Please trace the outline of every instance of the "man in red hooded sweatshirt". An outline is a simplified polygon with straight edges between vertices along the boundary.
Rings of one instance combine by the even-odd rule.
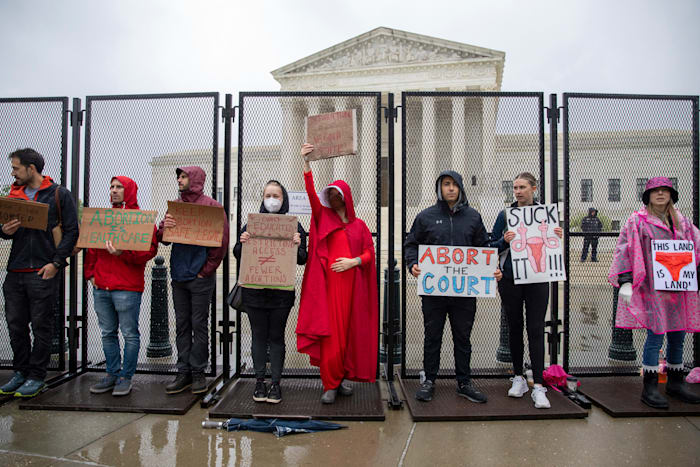
[[[78,227],[76,206],[71,194],[67,189],[54,183],[50,177],[42,175],[44,157],[29,147],[9,154],[14,180],[8,197],[40,202],[48,205],[48,223],[46,231],[24,228],[18,219],[10,220],[1,226],[0,238],[13,240],[7,267],[7,274],[3,287],[5,302],[5,313],[13,355],[13,365],[15,373],[11,380],[0,387],[0,394],[12,394],[16,397],[33,397],[45,387],[46,368],[50,359],[51,336],[54,319],[53,313],[59,281],[58,271],[65,267],[78,238]],[[62,238],[56,247],[52,230],[61,222]],[[34,339],[30,338],[30,324]]]
[[[84,266],[84,277],[92,284],[95,309],[101,331],[103,348],[105,354],[107,375],[99,382],[90,388],[90,393],[97,394],[112,391],[112,396],[121,396],[129,394],[132,386],[131,381],[136,369],[140,347],[139,317],[142,294],[144,289],[144,271],[147,262],[156,255],[158,244],[155,224],[154,232],[149,251],[131,251],[115,248],[111,241],[106,241],[106,249],[88,249]],[[139,209],[137,198],[138,185],[131,179],[124,176],[116,176],[111,179],[109,192],[113,209]],[[118,334],[120,328],[124,341],[124,357],[122,363]]]
[[[221,247],[206,247],[195,245],[174,243],[171,251],[170,264],[173,300],[176,318],[176,345],[178,353],[177,366],[178,374],[174,381],[166,386],[166,393],[176,394],[190,387],[194,394],[207,392],[207,385],[204,373],[208,363],[209,338],[208,331],[210,301],[216,282],[216,270],[224,257],[228,248],[229,232],[228,219],[225,221]],[[203,193],[206,174],[200,167],[182,167],[176,169],[180,197],[176,201],[210,206],[223,207],[218,202]],[[165,244],[170,244],[162,241],[164,229],[176,227],[176,221],[170,214],[166,214],[157,231],[158,240]]]

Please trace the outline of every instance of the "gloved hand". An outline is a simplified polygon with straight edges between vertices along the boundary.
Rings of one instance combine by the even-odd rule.
[[[631,300],[633,293],[633,291],[632,284],[628,282],[622,285],[619,290],[619,294],[618,296],[619,300],[622,300],[625,304],[629,304]]]

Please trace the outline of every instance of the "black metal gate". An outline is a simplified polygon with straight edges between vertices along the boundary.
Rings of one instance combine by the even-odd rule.
[[[415,278],[407,273],[403,242],[413,220],[419,212],[436,202],[435,182],[441,170],[452,169],[462,174],[469,203],[481,213],[486,229],[490,231],[499,212],[513,201],[512,179],[520,172],[529,171],[540,180],[538,198],[545,199],[544,108],[543,93],[459,92],[404,92],[402,96],[402,162],[401,287],[402,344],[401,377],[417,377],[422,368],[423,344],[423,322],[420,299],[417,295]],[[472,349],[471,369],[474,376],[504,375],[513,370],[511,364],[501,354],[508,349],[502,340],[505,323],[500,314],[500,299],[477,299],[477,313],[471,337]],[[454,376],[453,346],[451,334],[446,325],[442,344],[440,376]]]
[[[139,185],[138,200],[141,209],[157,210],[161,220],[167,209],[167,200],[175,200],[178,195],[175,169],[180,166],[201,166],[207,174],[204,191],[223,203],[223,189],[218,182],[218,131],[219,93],[187,93],[175,94],[88,96],[86,100],[85,153],[83,200],[85,206],[99,207],[109,205],[109,186],[111,178],[116,175],[126,175]],[[141,373],[167,374],[176,372],[175,322],[170,292],[170,279],[162,267],[168,267],[170,248],[160,245],[156,258],[148,263],[145,272],[145,288],[142,299],[139,326],[142,336],[137,371]],[[82,315],[78,319],[82,326],[80,362],[82,369],[104,371],[105,367],[100,331],[94,311],[92,294],[84,280],[80,280],[82,287]],[[217,371],[216,324],[222,313],[223,303],[221,277],[217,272],[217,285],[210,312],[210,363],[206,373],[213,376]],[[151,299],[154,269],[166,283],[167,297],[164,304],[165,309],[153,314]],[[165,348],[169,345],[172,351],[168,356],[161,341],[156,353],[151,352],[152,337],[149,332],[152,320],[160,320],[158,326],[167,326]],[[158,256],[164,257],[164,266],[153,266],[160,262]]]
[[[642,206],[641,198],[647,179],[656,176],[668,176],[677,186],[680,196],[677,208],[697,225],[699,220],[698,103],[698,96],[582,94],[564,93],[563,98],[564,164],[563,183],[565,226],[568,249],[565,253],[568,275],[564,288],[564,368],[575,374],[630,374],[638,372],[645,336],[645,330],[630,331],[614,328],[618,289],[608,284],[607,277],[620,228],[632,212]],[[590,254],[583,262],[584,234],[581,230],[581,221],[591,207],[597,209],[603,225],[597,244],[597,262],[591,262]],[[686,338],[684,360],[688,365],[693,363],[692,337],[690,333]]]
[[[4,157],[18,149],[30,147],[41,153],[45,160],[45,166],[42,173],[53,178],[55,182],[67,187],[68,159],[68,97],[49,97],[47,98],[8,98],[0,99],[0,119],[1,124],[0,153]],[[65,273],[61,272],[60,290],[55,307],[55,319],[49,370],[64,370],[66,365],[66,341],[65,336],[66,312]],[[2,299],[0,326],[0,368],[12,368],[12,353],[7,326],[4,319],[5,309]],[[9,161],[4,160],[5,170],[0,171],[0,196],[6,196],[9,192],[10,186],[14,181],[10,174]],[[11,241],[0,242],[0,253],[6,266],[11,247]],[[0,271],[0,283],[4,282],[6,271],[4,266]]]
[[[314,177],[317,189],[337,179],[345,179],[352,188],[357,216],[365,222],[375,238],[378,286],[382,260],[381,251],[381,94],[372,92],[245,92],[239,94],[238,147],[237,167],[225,168],[233,174],[238,173],[234,191],[238,235],[231,240],[233,246],[249,213],[258,213],[264,185],[270,179],[277,179],[291,192],[305,192],[300,149],[304,142],[305,116],[341,110],[356,109],[358,121],[358,155],[314,162]],[[297,267],[296,302],[290,314],[285,337],[287,351],[284,376],[318,376],[318,369],[310,365],[307,356],[296,352],[296,340],[295,329],[304,267]],[[251,353],[251,334],[249,322],[236,312],[236,338],[234,371],[238,376],[254,376]],[[310,215],[298,215],[300,221],[308,232]]]

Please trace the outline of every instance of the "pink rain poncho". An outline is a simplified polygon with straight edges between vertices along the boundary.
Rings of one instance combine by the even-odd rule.
[[[629,304],[619,299],[615,327],[628,329],[647,328],[657,335],[672,331],[681,331],[700,332],[700,300],[698,292],[662,291],[654,289],[651,240],[688,240],[694,242],[696,255],[696,267],[700,259],[698,253],[700,246],[700,231],[676,210],[679,225],[675,232],[670,229],[659,219],[644,208],[633,213],[620,232],[609,274],[609,283],[619,288],[618,275],[628,272],[632,274],[633,295]]]

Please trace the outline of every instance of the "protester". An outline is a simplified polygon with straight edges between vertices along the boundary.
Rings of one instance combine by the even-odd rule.
[[[16,397],[34,397],[45,387],[46,370],[50,359],[52,332],[54,320],[54,308],[59,290],[59,271],[65,267],[78,238],[78,227],[76,206],[71,194],[67,189],[54,183],[50,177],[42,175],[44,164],[44,157],[30,147],[13,152],[9,156],[15,181],[11,186],[9,197],[48,204],[48,221],[46,231],[22,227],[18,219],[12,220],[1,226],[0,238],[12,240],[12,244],[3,289],[5,301],[5,313],[13,355],[14,376],[0,388],[0,394],[10,394]],[[30,323],[33,336],[32,340],[29,330]]]
[[[516,235],[515,231],[507,230],[506,215],[505,210],[500,212],[492,229],[491,245],[498,248],[502,261],[503,278],[498,285],[499,293],[507,319],[509,330],[509,342],[514,374],[511,387],[508,391],[508,397],[521,398],[529,389],[527,382],[523,375],[524,344],[523,339],[523,327],[526,327],[534,384],[531,396],[536,408],[550,408],[550,403],[545,394],[547,390],[544,386],[543,374],[544,368],[544,326],[549,297],[549,282],[515,285],[509,245]],[[537,180],[531,173],[525,172],[515,177],[513,189],[516,200],[510,207],[538,205],[534,196],[537,189]],[[560,239],[563,233],[559,226],[553,230]],[[525,305],[525,319],[523,319],[523,305]]]
[[[378,333],[378,301],[374,246],[371,234],[365,223],[356,217],[350,187],[342,180],[335,181],[323,189],[320,196],[316,193],[310,165],[305,156],[313,151],[313,145],[307,143],[302,146],[301,153],[304,158],[304,179],[312,211],[309,247],[309,259],[305,269],[297,328],[297,345],[299,352],[308,354],[312,365],[319,366],[324,389],[321,401],[328,404],[335,402],[337,393],[351,395],[353,388],[343,380],[375,382],[377,367]]]
[[[140,347],[139,317],[142,295],[144,288],[144,273],[147,262],[155,256],[158,247],[157,230],[154,224],[150,248],[145,251],[133,251],[116,248],[110,240],[106,242],[106,249],[89,249],[85,257],[84,276],[93,286],[94,306],[101,332],[107,375],[89,389],[92,394],[99,394],[111,391],[113,396],[129,395],[132,387],[131,381],[136,369]],[[111,179],[109,192],[112,209],[139,209],[137,198],[138,186],[132,179],[124,176],[116,176]],[[124,357],[122,362],[118,333],[120,328],[124,342]]]
[[[594,208],[589,208],[588,215],[582,219],[581,226],[582,232],[585,232],[583,247],[581,255],[581,262],[585,262],[588,254],[589,244],[591,249],[591,262],[597,262],[597,250],[599,235],[595,235],[601,232],[603,227],[601,220],[597,216],[598,211]]]
[[[196,394],[206,392],[208,387],[204,374],[209,358],[209,311],[212,294],[216,284],[216,270],[224,257],[228,248],[229,232],[228,219],[225,218],[222,241],[220,247],[209,247],[187,244],[174,243],[171,251],[170,268],[172,283],[172,293],[176,319],[177,375],[174,381],[166,386],[166,393],[175,394],[183,391],[191,386],[191,391]],[[206,174],[200,167],[181,167],[176,169],[178,187],[180,195],[177,201],[209,206],[222,207],[219,203],[203,193]],[[164,244],[163,236],[165,229],[176,227],[176,222],[172,214],[166,214],[157,231],[158,240]]]
[[[446,318],[449,317],[454,346],[454,356],[458,395],[477,403],[486,403],[487,397],[472,384],[470,367],[471,349],[470,337],[476,312],[476,298],[469,297],[421,296],[425,330],[423,359],[425,378],[415,395],[417,400],[426,402],[432,400],[439,368],[442,339]],[[408,271],[417,278],[421,271],[418,265],[418,246],[424,245],[487,246],[488,236],[480,214],[469,206],[464,189],[461,175],[454,171],[449,170],[441,173],[435,183],[437,202],[417,215],[405,242],[405,255]],[[496,272],[496,278],[500,279],[500,271]]]
[[[614,253],[609,275],[609,282],[619,290],[615,327],[629,329],[647,329],[647,335],[642,358],[643,368],[643,389],[641,401],[654,408],[668,408],[668,401],[658,390],[659,353],[666,334],[667,338],[666,355],[668,380],[666,386],[666,394],[687,403],[700,403],[700,396],[691,392],[684,381],[683,348],[685,332],[700,332],[700,301],[697,291],[672,291],[656,290],[654,284],[651,244],[652,240],[685,240],[693,242],[695,251],[695,266],[698,271],[700,240],[700,231],[674,207],[680,196],[667,177],[656,177],[648,180],[642,199],[645,206],[631,215],[621,230]]]
[[[253,395],[253,401],[260,402],[279,403],[282,399],[280,384],[285,358],[285,331],[288,317],[295,300],[295,291],[271,288],[262,288],[256,289],[245,287],[242,291],[242,298],[252,331],[252,351],[253,363],[257,380]],[[258,211],[264,214],[286,214],[289,210],[289,198],[285,187],[275,180],[269,180],[263,190],[263,199]],[[299,266],[305,264],[307,259],[306,240],[307,234],[301,224],[297,222],[297,231],[293,237],[293,243],[298,246],[296,262]],[[246,243],[251,236],[244,225],[239,240],[234,247],[233,252],[237,260],[241,259],[242,244]],[[268,390],[265,380],[267,353],[269,347],[271,378],[271,384]]]

